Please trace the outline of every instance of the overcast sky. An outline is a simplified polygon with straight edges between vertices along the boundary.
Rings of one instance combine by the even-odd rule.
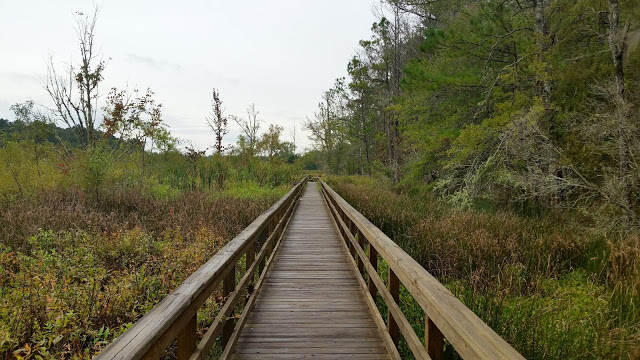
[[[337,77],[346,76],[346,64],[358,47],[359,39],[369,39],[371,24],[376,20],[372,8],[379,3],[375,0],[323,0],[233,1],[229,0],[175,1],[104,0],[95,2],[100,9],[96,31],[96,42],[107,62],[100,106],[104,106],[104,94],[112,87],[145,89],[149,87],[156,92],[156,100],[163,104],[164,116],[174,135],[182,139],[190,139],[201,149],[212,146],[213,138],[205,123],[205,117],[210,110],[212,87],[218,88],[227,113],[243,116],[248,105],[254,102],[266,124],[273,123],[285,126],[285,140],[291,140],[290,130],[296,123],[299,131],[298,142],[309,147],[308,135],[301,132],[301,124],[306,116],[313,117],[322,92],[331,87]],[[0,0],[0,117],[14,120],[9,105],[31,99],[42,105],[52,105],[41,85],[46,73],[45,60],[50,52],[60,64],[78,58],[74,16],[75,11],[91,12],[94,2],[77,0]],[[239,128],[234,122],[226,142],[235,142]]]

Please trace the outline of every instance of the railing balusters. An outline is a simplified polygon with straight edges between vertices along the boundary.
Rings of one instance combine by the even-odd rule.
[[[185,325],[178,335],[177,340],[177,360],[188,360],[196,348],[197,334],[197,312]]]
[[[235,265],[223,281],[223,296],[228,297],[235,289]],[[223,327],[222,336],[222,346],[225,347],[233,331],[234,325],[233,316],[234,318],[234,312],[232,309],[228,317],[230,318],[225,323]]]
[[[443,360],[444,356],[444,338],[442,333],[428,316],[429,315],[425,315],[425,346],[429,355],[432,360]]]
[[[245,268],[248,272],[255,260],[256,252],[256,241],[254,240],[249,246],[247,250],[245,262]],[[253,291],[253,285],[255,274],[255,270],[256,269],[252,270],[251,279],[248,284],[247,289],[249,296]],[[247,297],[244,304],[248,301],[249,297]]]
[[[351,220],[351,219],[347,217],[345,213],[344,212],[342,218],[345,223],[348,224],[349,232],[352,236],[353,234],[354,236],[356,227],[355,225]],[[357,254],[356,250],[354,246],[350,241],[349,243],[349,247],[351,254],[351,256],[355,259],[357,255]],[[346,233],[345,235],[344,233],[345,237],[346,239]]]
[[[360,248],[364,250],[364,237],[361,231],[356,227],[356,237]],[[364,268],[364,263],[362,258],[358,255],[358,257],[357,266],[360,273],[362,275],[365,273]]]
[[[524,358],[459,301],[450,292],[404,251],[321,180],[319,180],[327,203],[354,260],[353,264],[363,275],[362,264],[368,276],[366,287],[374,302],[370,302],[371,310],[377,313],[376,299],[380,294],[388,307],[386,330],[388,336],[387,347],[393,347],[395,359],[400,357],[397,351],[400,332],[416,359],[428,359],[439,360],[443,359],[445,334],[451,344],[462,358],[485,359],[517,359],[524,360]],[[425,318],[425,338],[424,345],[402,312],[399,302],[400,288],[401,283],[425,312],[434,314],[436,323],[427,314]],[[387,264],[389,269],[388,284],[384,283],[378,273],[378,254]],[[385,327],[380,317],[380,329],[385,332]],[[365,252],[364,243],[368,244],[369,254]]]
[[[273,225],[276,215],[277,217],[277,212],[274,217],[270,220],[265,228],[266,232],[266,238],[270,237],[274,231],[274,225]],[[267,257],[270,257],[272,252],[273,246],[271,242],[268,246],[267,255]]]
[[[262,230],[258,236],[257,245],[258,248],[262,248],[263,245],[267,238],[267,230],[266,228]],[[262,274],[263,271],[265,266],[266,258],[261,258],[258,267],[258,274]],[[267,254],[268,256],[268,251]]]
[[[377,274],[378,266],[378,254],[375,248],[375,247],[370,244],[369,245],[369,262],[371,263],[372,267],[376,272]],[[374,301],[376,301],[377,297],[377,288],[373,280],[371,275],[369,275],[368,286],[369,292]]]
[[[400,283],[398,278],[391,268],[389,268],[388,287],[390,293],[395,302],[395,303],[399,305],[399,287]],[[388,330],[391,337],[393,341],[397,346],[399,338],[399,328],[397,323],[392,314],[390,308],[387,313],[388,317]]]
[[[256,244],[255,239],[249,246],[246,253],[245,265],[245,269],[249,269],[255,260],[256,252]]]

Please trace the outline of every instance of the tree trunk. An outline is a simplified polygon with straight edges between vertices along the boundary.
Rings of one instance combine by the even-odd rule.
[[[535,6],[536,31],[538,52],[538,58],[543,67],[543,74],[539,74],[539,79],[537,82],[537,89],[538,95],[541,99],[544,107],[547,112],[551,109],[551,102],[550,98],[552,89],[552,83],[550,79],[550,74],[548,74],[548,65],[545,56],[549,47],[548,42],[549,33],[547,21],[545,18],[547,8],[549,7],[549,0],[537,0]]]
[[[624,54],[624,38],[620,42],[619,25],[619,13],[618,0],[609,0],[609,34],[608,38],[614,66],[617,94],[620,98],[624,98],[625,89],[624,78],[624,72],[622,59]]]

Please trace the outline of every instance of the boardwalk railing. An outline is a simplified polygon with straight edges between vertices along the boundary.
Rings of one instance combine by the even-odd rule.
[[[498,335],[420,265],[380,230],[350,205],[324,182],[320,180],[323,194],[338,228],[350,251],[354,265],[362,276],[361,284],[369,292],[368,303],[375,315],[376,322],[386,336],[387,347],[395,357],[399,357],[397,349],[400,332],[416,358],[442,360],[445,337],[463,359],[525,359]],[[400,284],[404,285],[406,289],[425,312],[425,334],[424,345],[402,312],[399,305]],[[375,301],[379,292],[387,306],[388,312],[386,325],[377,308]],[[380,256],[388,265],[389,271],[387,285],[378,274],[378,260]],[[369,280],[365,284],[364,273]]]
[[[234,310],[244,298],[245,289],[251,294],[258,287],[265,272],[265,262],[284,233],[296,203],[307,181],[307,177],[300,181],[287,194],[261,215],[163,300],[97,356],[96,359],[158,359],[177,338],[177,356],[179,360],[188,359],[194,360],[207,358],[218,337],[222,334],[222,346],[231,348],[234,344],[228,342],[241,330],[236,328]],[[197,333],[197,312],[220,285],[221,283],[225,302],[199,343]],[[246,271],[241,280],[236,283],[236,269],[239,261],[244,258]],[[252,295],[241,316],[243,316],[250,310]],[[254,283],[256,275],[258,280]]]

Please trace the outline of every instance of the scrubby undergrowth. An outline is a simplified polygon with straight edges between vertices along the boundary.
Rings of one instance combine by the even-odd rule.
[[[48,191],[34,198],[1,203],[0,213],[0,358],[88,358],[123,332],[214,254],[228,241],[287,191],[287,187],[261,188],[251,196],[233,189],[219,193],[196,191],[178,193],[170,197],[155,199],[137,188],[105,195],[99,202],[77,190],[69,189]],[[216,306],[214,300],[209,306],[212,312]]]
[[[640,244],[637,235],[604,234],[581,225],[568,214],[558,213],[537,217],[524,218],[508,211],[497,211],[490,214],[471,210],[454,210],[425,191],[413,188],[408,194],[399,194],[383,181],[359,177],[341,177],[328,180],[331,186],[444,284],[501,336],[529,359],[627,359],[640,357]],[[416,305],[408,296],[403,296],[403,308],[408,319],[416,319],[414,326],[419,334],[424,331]],[[447,356],[454,359],[455,353],[448,348]]]

